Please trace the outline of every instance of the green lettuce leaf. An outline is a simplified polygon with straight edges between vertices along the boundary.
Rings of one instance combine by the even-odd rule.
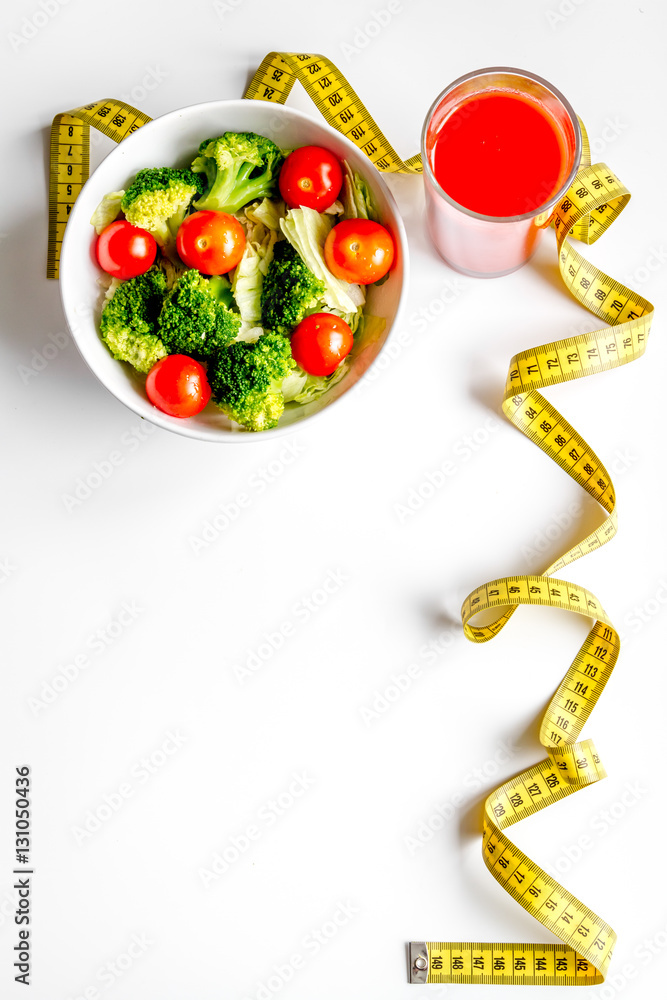
[[[343,161],[343,172],[344,176],[341,196],[343,204],[343,218],[359,218],[370,219],[377,222],[379,218],[371,192],[364,178],[358,172],[353,172],[347,161]]]
[[[317,376],[308,374],[302,368],[298,367],[286,377],[281,388],[285,402],[293,401],[300,404],[313,402],[336,384],[348,373],[350,365],[347,357],[339,365],[334,372],[327,376]]]
[[[284,202],[265,198],[260,202],[255,202],[245,207],[245,214],[248,220],[253,223],[261,223],[267,228],[280,231],[280,220],[285,217],[286,207]]]
[[[333,218],[306,207],[290,210],[280,224],[283,233],[313,273],[324,282],[326,290],[324,296],[325,303],[334,310],[340,310],[341,314],[355,313],[365,303],[365,292],[361,285],[348,283],[332,275],[326,265],[324,258],[324,244],[333,224]]]
[[[91,223],[95,228],[98,235],[109,225],[118,218],[121,213],[120,203],[125,193],[124,189],[106,194],[95,210],[90,220]]]
[[[261,320],[261,293],[264,276],[273,257],[273,247],[279,236],[279,229],[267,225],[257,217],[257,212],[264,204],[266,210],[263,214],[271,213],[268,207],[274,204],[267,199],[258,205],[250,206],[250,211],[246,208],[247,230],[248,235],[243,257],[235,269],[232,281],[232,292],[242,319],[242,325],[237,339],[246,339],[247,333],[258,326]]]

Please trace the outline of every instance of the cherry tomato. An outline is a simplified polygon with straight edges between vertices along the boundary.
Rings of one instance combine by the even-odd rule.
[[[279,190],[289,208],[304,206],[314,209],[320,212],[324,211],[336,201],[343,182],[342,170],[338,158],[327,149],[317,146],[305,146],[296,149],[287,157],[282,167],[279,179]]]
[[[330,313],[314,313],[303,319],[295,329],[291,337],[292,355],[297,364],[308,373],[314,375],[330,375],[350,351],[353,345],[353,334],[348,324],[340,318]]]
[[[146,392],[151,403],[161,411],[175,417],[188,417],[199,413],[207,404],[211,395],[211,390],[206,373],[201,364],[186,355],[174,354],[161,359],[151,368],[146,380]]]
[[[194,213],[186,218],[179,228],[176,241],[178,254],[187,266],[208,275],[225,274],[237,266],[243,256],[246,240],[245,232],[240,222],[231,215],[223,212],[203,210]]]
[[[107,226],[99,236],[96,245],[96,256],[100,267],[115,278],[125,280],[145,273],[154,262],[157,250],[156,242],[152,235],[144,229],[134,226],[124,220],[118,220]]]
[[[325,261],[330,271],[337,277],[349,282],[363,284],[370,284],[380,279],[389,271],[394,259],[394,244],[390,233],[378,223],[365,219],[346,219],[333,227],[326,240],[324,250]]]

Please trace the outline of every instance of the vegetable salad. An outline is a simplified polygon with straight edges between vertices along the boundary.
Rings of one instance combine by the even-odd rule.
[[[379,223],[366,182],[329,151],[313,145],[286,152],[261,135],[229,132],[201,143],[189,170],[158,166],[140,170],[126,189],[107,194],[90,220],[97,232],[96,257],[106,275],[107,287],[100,322],[100,335],[113,356],[146,376],[146,392],[153,405],[175,417],[193,416],[211,401],[239,427],[256,432],[275,427],[286,406],[311,402],[341,379],[349,368],[349,352],[364,327],[365,286],[384,279],[395,257],[392,236]]]

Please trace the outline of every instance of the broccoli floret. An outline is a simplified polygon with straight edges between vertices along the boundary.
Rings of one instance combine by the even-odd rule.
[[[181,261],[175,263],[167,257],[159,255],[155,263],[162,271],[165,277],[167,291],[170,291],[179,277],[187,270],[187,266]]]
[[[289,336],[308,311],[316,308],[325,291],[325,285],[307,266],[298,253],[287,240],[276,244],[274,248],[274,255],[263,281],[261,296],[261,317],[264,328]]]
[[[231,311],[228,307],[232,300],[230,284],[224,276],[205,277],[198,270],[188,269],[179,276],[166,298],[158,319],[157,327],[159,335],[170,353],[182,353],[199,360],[204,360],[213,352],[219,350],[234,340],[241,326],[240,314]]]
[[[168,168],[147,168],[139,171],[121,200],[121,209],[130,223],[150,232],[164,252],[174,260],[178,260],[175,245],[176,235],[192,199],[203,191],[203,182],[199,176],[188,169],[180,170]]]
[[[103,339],[115,358],[129,363],[140,372],[147,373],[157,361],[166,356],[168,352],[160,338],[155,334],[158,315],[162,307],[166,284],[163,272],[155,264],[144,274],[119,283],[113,295],[107,302],[101,315],[100,330]]]
[[[295,366],[289,340],[280,333],[266,332],[254,343],[236,342],[209,359],[208,374],[214,402],[233,420],[253,431],[266,430],[276,425],[284,409],[284,401],[281,389],[282,382]]]
[[[281,150],[270,140],[254,133],[240,133],[226,132],[220,137],[204,141],[199,147],[199,154],[192,164],[192,170],[206,175],[208,190],[194,205],[199,210],[216,210],[233,214],[251,201],[272,196],[275,192],[279,174],[284,158]]]

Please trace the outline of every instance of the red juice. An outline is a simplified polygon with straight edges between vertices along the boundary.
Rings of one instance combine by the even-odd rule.
[[[500,91],[488,91],[472,97],[457,107],[442,125],[435,142],[433,154],[433,168],[436,179],[446,193],[463,207],[485,216],[506,217],[521,215],[535,210],[555,193],[561,185],[566,158],[562,140],[553,123],[535,102],[516,94]]]
[[[577,118],[567,100],[548,81],[526,71],[505,67],[493,67],[469,73],[450,84],[435,100],[426,117],[422,132],[426,223],[434,248],[449,265],[470,276],[491,277],[510,273],[528,260],[536,249],[555,206],[575,178],[581,154],[581,135]]]

